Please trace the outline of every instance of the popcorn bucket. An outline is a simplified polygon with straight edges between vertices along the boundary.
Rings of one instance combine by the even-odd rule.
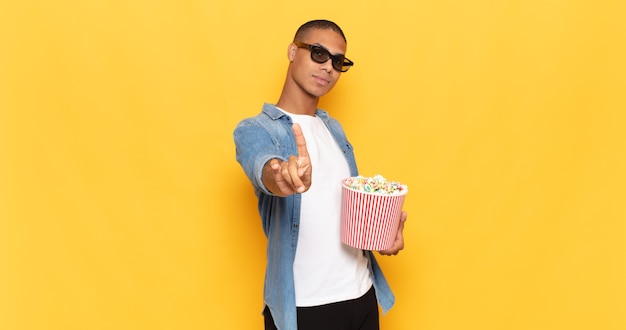
[[[408,191],[405,187],[400,193],[387,194],[373,193],[361,191],[346,186],[345,179],[342,184],[341,229],[341,239],[344,244],[360,249],[377,251],[384,250],[391,248],[395,240],[400,217],[405,197]]]

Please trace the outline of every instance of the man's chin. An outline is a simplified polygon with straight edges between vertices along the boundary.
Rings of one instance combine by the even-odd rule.
[[[311,95],[318,98],[323,96],[327,94],[332,90],[332,85],[331,88],[319,88],[314,90],[310,92],[310,96]]]

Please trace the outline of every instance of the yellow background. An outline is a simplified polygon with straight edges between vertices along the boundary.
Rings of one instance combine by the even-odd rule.
[[[0,7],[0,330],[40,329],[260,329],[265,244],[252,190],[235,159],[231,132],[239,119],[256,114],[264,101],[276,102],[287,69],[286,48],[298,26],[309,19],[326,18],[339,22],[348,38],[348,57],[357,63],[320,105],[345,124],[363,175],[381,174],[408,184],[406,248],[398,257],[379,257],[398,299],[396,306],[381,320],[383,329],[457,330],[462,329],[626,329],[626,307],[626,114],[626,4],[622,1],[545,0],[315,1],[198,1],[104,0],[18,1],[2,0]]]

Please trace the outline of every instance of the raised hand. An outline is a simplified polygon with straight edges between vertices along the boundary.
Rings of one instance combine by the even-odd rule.
[[[312,170],[311,161],[306,146],[306,142],[301,127],[297,124],[293,124],[292,129],[297,147],[297,155],[290,156],[287,161],[282,161],[278,159],[273,159],[268,162],[264,168],[263,179],[264,184],[275,194],[279,196],[287,196],[296,193],[301,193],[305,192],[310,188],[311,182],[311,176]]]

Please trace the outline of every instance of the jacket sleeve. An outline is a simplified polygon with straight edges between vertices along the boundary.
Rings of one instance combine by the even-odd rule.
[[[252,119],[245,119],[239,123],[235,129],[233,134],[236,150],[236,158],[255,189],[263,192],[269,195],[273,195],[263,183],[262,178],[263,167],[270,159],[277,158],[285,161],[287,159],[281,154],[279,144],[275,137],[270,134],[265,127],[257,123]]]

